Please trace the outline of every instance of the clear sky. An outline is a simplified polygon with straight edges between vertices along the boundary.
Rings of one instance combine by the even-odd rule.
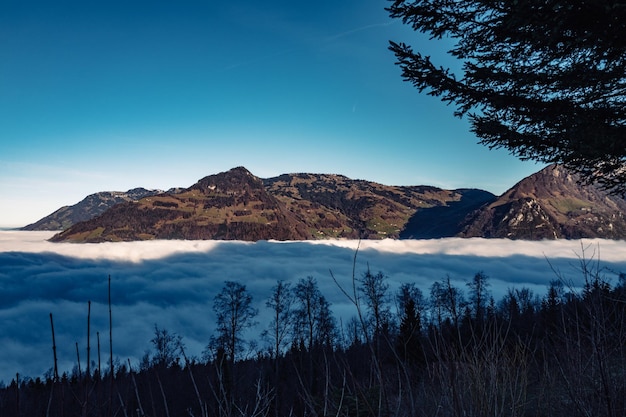
[[[189,186],[205,176],[243,165],[260,178],[295,172],[336,173],[391,185],[432,185],[446,188],[477,187],[499,194],[543,166],[520,162],[505,151],[491,151],[477,143],[466,122],[453,117],[453,109],[402,81],[394,56],[387,48],[389,40],[404,41],[450,65],[446,43],[434,43],[387,16],[385,0],[321,0],[313,2],[274,0],[190,1],[131,0],[57,1],[3,0],[0,4],[0,226],[20,226],[31,223],[65,205],[75,204],[87,195],[99,191]]]

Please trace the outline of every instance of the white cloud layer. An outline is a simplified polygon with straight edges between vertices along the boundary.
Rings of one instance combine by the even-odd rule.
[[[331,277],[330,270],[342,285],[350,286],[357,246],[356,271],[357,278],[369,267],[375,272],[381,271],[388,277],[392,290],[405,282],[415,282],[427,295],[431,284],[447,276],[460,288],[479,270],[490,276],[491,290],[497,301],[510,287],[526,286],[542,296],[549,281],[556,278],[555,270],[578,286],[581,278],[579,268],[581,258],[598,260],[607,273],[626,271],[626,242],[602,240],[533,242],[486,239],[394,240],[377,241],[243,242],[221,241],[159,241],[89,244],[64,244],[46,242],[52,232],[0,231],[0,379],[7,383],[18,373],[34,377],[41,375],[53,366],[49,313],[53,313],[59,364],[62,370],[70,370],[76,362],[75,342],[81,350],[81,361],[85,361],[87,304],[91,299],[92,359],[96,360],[96,332],[100,332],[101,343],[108,347],[107,282],[110,274],[112,283],[114,355],[124,361],[128,358],[136,362],[150,346],[154,324],[182,335],[190,354],[199,356],[213,331],[212,300],[227,280],[239,281],[248,287],[260,312],[258,331],[263,330],[266,298],[278,279],[294,282],[309,275],[316,278],[321,290],[330,302],[338,318],[346,319],[355,313]]]

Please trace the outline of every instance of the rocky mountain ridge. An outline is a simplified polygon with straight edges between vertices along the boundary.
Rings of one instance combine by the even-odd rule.
[[[459,236],[465,237],[507,238],[536,240],[565,238],[569,239],[590,238],[626,239],[626,199],[610,195],[596,187],[580,185],[580,177],[559,166],[551,165],[519,182],[496,200],[486,205],[466,218]]]
[[[368,239],[397,238],[488,237],[503,237],[515,239],[544,239],[594,237],[626,239],[626,200],[608,195],[594,187],[580,185],[577,177],[559,167],[548,167],[526,178],[499,197],[483,190],[471,189],[447,190],[429,186],[389,186],[362,180],[354,180],[341,175],[298,173],[263,179],[257,177],[241,166],[229,171],[205,177],[190,187],[172,190],[121,203],[88,220],[73,225],[54,237],[52,241],[92,242],[161,239],[301,240],[335,238]]]
[[[103,213],[110,208],[122,202],[135,201],[148,196],[163,193],[163,190],[150,190],[138,187],[125,192],[115,191],[105,191],[96,193],[89,195],[75,205],[69,206],[64,206],[47,216],[37,221],[22,228],[21,230],[49,230],[53,231],[66,229],[79,222],[89,220]]]

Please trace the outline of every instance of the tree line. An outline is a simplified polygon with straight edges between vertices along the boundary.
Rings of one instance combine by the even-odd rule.
[[[491,295],[489,277],[479,271],[462,286],[455,286],[448,276],[432,283],[426,294],[413,283],[405,283],[392,292],[386,274],[369,270],[353,278],[350,288],[339,287],[354,308],[355,315],[345,323],[336,319],[314,276],[291,282],[277,281],[264,305],[272,318],[258,324],[252,295],[241,282],[227,281],[212,302],[217,326],[201,358],[187,356],[183,337],[155,324],[150,347],[138,366],[118,360],[102,367],[99,360],[81,371],[79,356],[75,370],[58,375],[56,370],[38,378],[17,378],[0,390],[0,415],[5,416],[229,416],[485,416],[554,416],[569,415],[626,416],[626,275],[604,270],[592,261],[581,259],[582,288],[574,288],[558,273],[541,295],[527,288],[511,288],[498,301]],[[245,339],[250,329],[263,329],[258,341]]]

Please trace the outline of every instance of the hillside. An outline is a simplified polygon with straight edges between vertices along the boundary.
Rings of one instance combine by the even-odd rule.
[[[626,239],[626,199],[610,195],[596,187],[581,185],[579,177],[559,166],[549,166],[522,180],[493,202],[476,211],[467,218],[459,237],[470,237],[528,239],[532,240],[564,238],[568,239],[591,238]]]
[[[481,204],[496,198],[491,193],[475,190],[457,190],[450,191],[428,186],[389,186],[362,180],[353,180],[341,175],[313,174],[287,174],[264,181],[268,191],[280,200],[305,223],[319,238],[336,237],[362,238],[369,239],[414,237],[414,234],[425,233],[423,223],[415,221],[417,214],[438,208],[443,209],[454,207],[459,204],[464,206],[468,195],[475,191],[481,195]],[[443,233],[446,224],[455,220],[447,220],[439,223],[429,224],[432,233],[429,237]],[[458,219],[458,223],[471,210],[467,208]],[[476,208],[473,204],[471,209]]]
[[[99,216],[85,222],[81,222],[54,236],[51,241],[93,242],[162,239],[234,239],[249,240],[272,239],[282,240],[311,239],[304,224],[300,222],[274,197],[267,193],[261,180],[240,166],[227,172],[205,177],[190,187],[176,193],[164,193],[116,205]]]

